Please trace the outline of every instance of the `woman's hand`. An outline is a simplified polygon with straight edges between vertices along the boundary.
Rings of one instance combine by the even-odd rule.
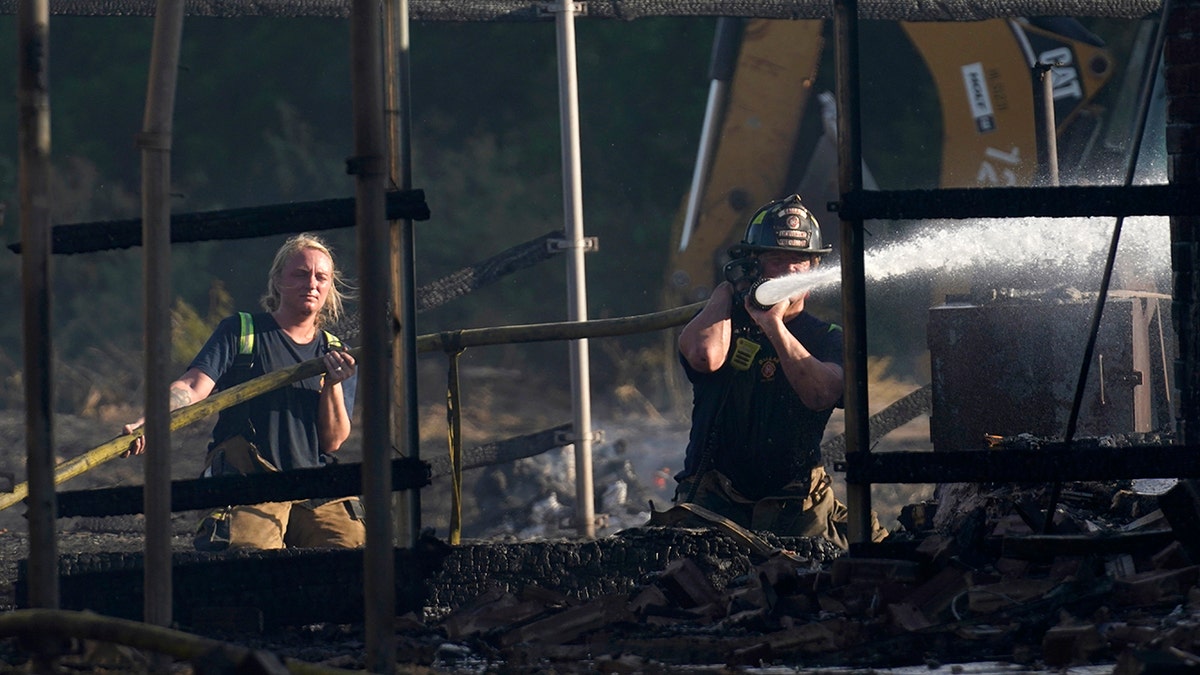
[[[356,371],[356,363],[354,358],[347,350],[330,350],[323,358],[326,366],[325,384],[330,385],[338,384],[352,377]]]
[[[145,453],[145,440],[144,435],[139,435],[131,440],[128,448],[119,457],[126,458],[132,455],[140,455]],[[129,435],[144,425],[144,417],[133,423],[125,425],[122,429],[122,434]]]

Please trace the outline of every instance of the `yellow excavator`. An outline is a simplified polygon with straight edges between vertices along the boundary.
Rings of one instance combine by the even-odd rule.
[[[747,217],[765,202],[798,191],[824,228],[826,241],[838,245],[837,216],[826,211],[826,202],[838,199],[834,96],[816,86],[828,23],[820,21],[719,20],[711,63],[712,79],[692,187],[676,219],[667,281],[668,305],[704,300],[723,275],[727,248],[742,236]],[[918,75],[934,85],[940,118],[940,156],[939,176],[924,188],[1034,185],[1045,180],[1047,142],[1038,140],[1045,127],[1047,93],[1052,90],[1056,145],[1063,166],[1076,166],[1082,153],[1096,143],[1102,111],[1091,103],[1114,74],[1114,60],[1105,45],[1074,19],[999,19],[976,22],[928,22],[899,24],[925,70]],[[870,171],[871,148],[864,148],[864,187],[877,188]],[[802,138],[802,129],[820,128],[817,140]],[[894,77],[918,77],[897,64]],[[804,124],[806,116],[819,115],[821,125]],[[1043,76],[1048,68],[1052,88],[1048,91]],[[814,98],[821,108],[810,111]]]

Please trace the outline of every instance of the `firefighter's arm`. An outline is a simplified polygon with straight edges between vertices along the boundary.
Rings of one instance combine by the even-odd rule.
[[[775,348],[785,375],[792,387],[806,407],[818,411],[832,408],[843,395],[844,388],[843,369],[838,365],[820,361],[785,327],[784,317],[794,315],[788,313],[789,301],[784,301],[763,312],[750,309],[751,313]],[[802,308],[803,298],[798,301]]]
[[[215,387],[215,381],[200,369],[192,367],[169,385],[169,410],[173,411],[204,399],[210,395]],[[129,449],[121,456],[138,455],[145,453],[145,441],[144,436],[139,436],[131,441]],[[124,426],[123,433],[129,434],[144,425],[144,417],[135,422]]]
[[[723,365],[728,354],[732,331],[731,310],[733,298],[733,288],[729,282],[723,282],[715,287],[706,305],[681,331],[678,342],[680,352],[687,362],[697,371],[703,373],[715,372]]]
[[[318,436],[321,452],[331,453],[338,451],[350,435],[351,421],[345,403],[343,387],[342,383],[354,375],[356,368],[355,360],[349,352],[342,350],[334,350],[325,355],[326,371],[318,404]]]

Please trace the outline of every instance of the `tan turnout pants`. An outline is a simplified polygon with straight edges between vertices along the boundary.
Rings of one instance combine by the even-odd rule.
[[[675,497],[676,502],[686,501],[694,488],[695,494],[690,501],[728,518],[739,525],[753,531],[769,531],[781,536],[825,537],[846,551],[850,547],[847,536],[848,508],[834,496],[831,479],[822,465],[813,469],[809,481],[796,481],[784,487],[780,494],[754,500],[742,496],[723,473],[711,470],[698,477],[691,477],[678,485]],[[873,543],[881,541],[889,534],[879,523],[876,513],[871,513]]]
[[[346,497],[331,500],[319,499],[264,503],[226,507],[210,513],[199,524],[194,542],[195,549],[206,551],[218,551],[230,548],[277,549],[288,547],[316,548],[321,547],[354,548],[364,546],[366,538],[362,504],[358,497]],[[238,473],[243,475],[279,471],[263,457],[252,444],[240,437],[235,437],[213,449],[207,462],[218,473]]]
[[[229,514],[230,548],[278,549],[288,547],[329,547],[352,548],[365,546],[365,528],[363,520],[355,516],[355,505],[349,501],[358,499],[350,497],[313,506],[308,501],[265,503],[232,507]]]

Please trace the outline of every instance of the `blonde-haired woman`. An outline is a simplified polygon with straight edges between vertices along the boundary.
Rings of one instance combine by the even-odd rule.
[[[183,375],[169,386],[172,411],[254,378],[316,358],[323,359],[327,372],[288,385],[222,411],[213,430],[205,475],[245,474],[322,466],[350,435],[356,381],[356,362],[336,337],[321,328],[335,323],[342,313],[346,287],[336,267],[332,250],[316,235],[302,234],[290,238],[278,249],[268,275],[267,291],[261,300],[265,313],[240,313],[223,319]],[[312,547],[358,547],[365,543],[362,507],[357,497],[233,506],[216,511],[201,522],[195,542],[197,549]],[[142,454],[146,450],[143,436],[133,440],[128,454]],[[141,420],[124,428],[127,434],[140,426]]]

